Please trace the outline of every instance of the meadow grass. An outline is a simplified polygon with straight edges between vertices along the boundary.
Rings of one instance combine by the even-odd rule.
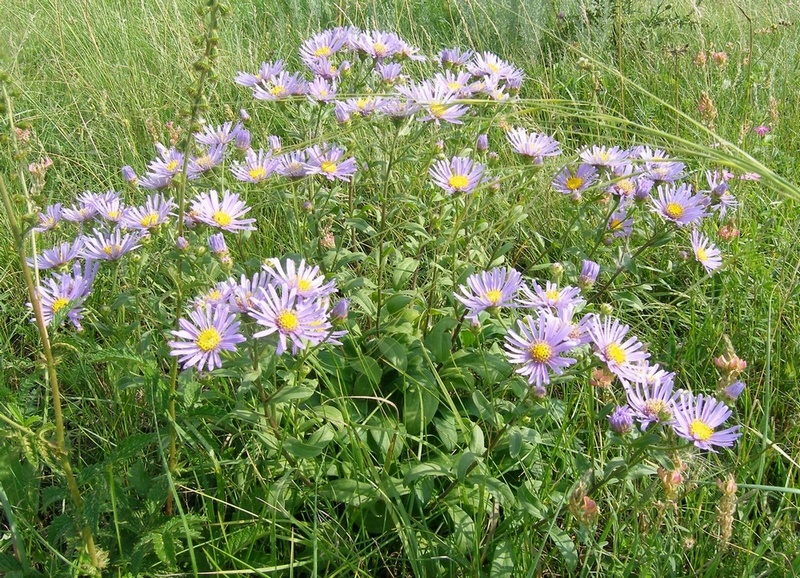
[[[797,521],[800,439],[798,389],[799,320],[798,183],[800,48],[797,2],[749,2],[715,4],[630,2],[454,2],[301,2],[273,0],[261,3],[236,2],[222,24],[208,122],[231,120],[245,107],[264,134],[281,132],[297,143],[315,142],[303,119],[273,113],[231,82],[236,72],[282,56],[297,66],[297,45],[310,34],[335,24],[393,30],[428,54],[451,44],[495,52],[525,69],[527,77],[514,117],[486,116],[493,141],[502,139],[499,123],[515,124],[524,115],[571,150],[588,143],[653,143],[701,166],[762,173],[762,181],[739,183],[738,238],[726,246],[726,270],[714,278],[679,270],[668,252],[649,255],[618,287],[632,296],[614,308],[687,385],[711,389],[716,379],[711,360],[723,351],[723,333],[749,363],[737,417],[745,433],[730,453],[698,455],[677,506],[664,498],[652,463],[641,479],[620,481],[604,492],[596,534],[545,512],[569,497],[569,472],[584,470],[580,450],[599,460],[610,450],[606,440],[589,432],[603,404],[591,393],[561,385],[552,394],[563,420],[551,416],[551,434],[528,445],[517,497],[534,523],[522,527],[501,513],[512,506],[499,489],[492,504],[474,503],[467,490],[445,510],[422,511],[415,501],[434,491],[437,468],[451,467],[448,454],[424,432],[404,424],[375,359],[413,375],[413,358],[431,355],[424,347],[401,354],[390,343],[410,344],[394,333],[380,354],[353,353],[355,386],[327,371],[337,358],[321,354],[314,368],[332,400],[312,422],[299,408],[281,409],[293,461],[264,471],[285,448],[245,400],[249,390],[202,392],[190,379],[181,383],[180,438],[185,445],[179,472],[169,467],[162,364],[135,366],[157,332],[156,313],[127,326],[141,340],[137,351],[126,346],[126,329],[109,327],[61,338],[56,348],[72,456],[98,541],[110,558],[109,575],[187,575],[235,570],[244,575],[401,576],[681,575],[788,576],[800,573]],[[35,157],[49,155],[54,162],[44,193],[49,202],[71,202],[77,193],[122,188],[121,165],[143,168],[153,156],[153,143],[170,138],[164,123],[180,120],[197,52],[198,18],[190,1],[108,3],[100,0],[6,0],[0,7],[0,64],[11,76],[17,116],[34,129]],[[34,440],[52,438],[52,412],[15,252],[5,227],[0,246],[0,410],[10,422],[0,450],[0,503],[5,514],[0,571],[46,575],[77,574],[75,533],[54,457]],[[491,225],[486,234],[462,243],[446,226],[480,224],[480,216],[445,214],[444,208],[396,201],[389,228],[357,246],[365,254],[380,257],[386,242],[394,276],[404,256],[437,254],[437,250],[413,244],[418,225],[441,218],[441,271],[420,270],[420,288],[438,283],[455,290],[472,255],[486,263],[508,241],[507,261],[527,272],[546,272],[551,261],[568,259],[581,234],[572,227],[565,198],[525,174],[481,205]],[[493,391],[466,394],[475,377],[425,371],[437,403],[454,405],[432,422],[441,438],[451,431],[476,454],[483,443],[462,433],[461,413],[492,421],[481,411],[480,398],[494,400]],[[250,254],[262,256],[301,254],[306,231],[287,223],[274,196],[252,201],[260,222],[269,222],[248,240]],[[720,541],[715,523],[720,493],[713,481],[730,470],[739,484],[738,508],[729,544]],[[167,294],[173,283],[168,261],[141,264],[164,275],[147,281]],[[420,468],[403,472],[419,485],[396,483],[399,454],[419,457]],[[353,139],[348,146],[358,159],[383,158],[377,144]],[[710,94],[718,114],[705,123],[697,105],[702,91]],[[727,52],[726,65],[694,62],[700,50]],[[180,497],[174,517],[163,516],[163,496],[173,490]],[[376,201],[363,208],[363,223],[383,223]],[[102,289],[111,306],[117,280],[104,272]],[[414,172],[412,153],[397,161],[401,171]],[[386,323],[402,327],[403,310],[392,310]],[[19,564],[15,540],[20,539],[30,564]],[[10,157],[2,156],[0,166],[7,176],[15,170]],[[358,273],[375,278],[379,266],[364,264]],[[752,132],[761,123],[772,126],[766,139]],[[537,504],[535,496],[547,489],[554,502]],[[492,376],[493,367],[476,367],[474,374]],[[443,368],[430,358],[421,367]],[[168,299],[148,306],[174,306]]]

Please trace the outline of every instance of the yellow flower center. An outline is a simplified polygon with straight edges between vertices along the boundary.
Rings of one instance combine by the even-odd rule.
[[[270,93],[274,96],[279,96],[285,93],[286,91],[285,87],[282,85],[275,85],[270,89]]]
[[[213,301],[218,300],[222,297],[222,293],[217,289],[213,289],[209,291],[207,295],[207,299]]]
[[[178,160],[171,160],[166,166],[167,171],[171,172],[177,170],[179,164]]]
[[[611,219],[610,224],[609,222],[609,227],[612,231],[616,231],[622,229],[622,221],[618,219]]]
[[[54,314],[56,313],[70,302],[70,300],[64,297],[59,298],[54,300],[51,307]]]
[[[491,63],[487,63],[487,67],[491,72],[496,73],[499,71],[499,67],[497,64]]]
[[[120,215],[119,211],[113,210],[109,210],[107,213],[108,218],[111,219],[115,219],[119,218]]]
[[[299,320],[297,316],[294,312],[288,310],[284,310],[276,317],[276,323],[281,332],[288,333],[295,331],[299,326]]]
[[[329,161],[325,161],[321,163],[320,168],[323,172],[327,174],[331,174],[335,173],[338,167],[336,163]]]
[[[103,247],[102,250],[105,254],[111,256],[114,252],[118,252],[121,251],[121,245],[117,244],[110,244]]]
[[[694,438],[700,441],[706,441],[712,437],[714,430],[705,423],[698,419],[694,419],[690,425],[690,432]]]
[[[451,81],[447,83],[448,90],[449,89],[453,91],[459,90],[462,88],[462,84],[456,81]]]
[[[607,151],[603,151],[599,153],[598,156],[601,161],[606,162],[609,160],[609,154]]]
[[[645,402],[644,407],[644,413],[649,416],[656,418],[666,409],[666,403],[662,400],[650,399]]]
[[[546,363],[552,358],[553,354],[551,346],[545,342],[541,341],[532,345],[529,349],[530,356],[533,361],[539,363]]]
[[[327,46],[321,46],[315,50],[314,55],[317,57],[325,57],[331,54],[331,49]]]
[[[552,289],[547,291],[546,290],[545,294],[548,300],[552,301],[556,301],[559,297],[560,296],[560,292],[556,289]]]
[[[466,188],[469,183],[469,178],[465,175],[451,175],[448,180],[448,184],[453,188],[457,190],[462,190]]]
[[[376,55],[379,56],[384,56],[387,51],[387,47],[382,43],[378,42],[373,44],[373,49]]]
[[[666,215],[673,219],[679,219],[684,214],[684,210],[683,206],[678,203],[674,202],[668,202],[665,208]]]
[[[266,170],[262,167],[254,167],[256,168],[251,168],[248,172],[249,177],[254,180],[261,180],[266,178]]]
[[[633,194],[635,190],[635,186],[633,182],[629,179],[623,179],[617,183],[617,188],[620,193],[625,196],[629,196]]]
[[[582,178],[576,176],[572,176],[567,178],[565,184],[566,188],[572,191],[576,191],[582,186],[584,181]]]
[[[362,98],[362,99],[357,100],[356,105],[359,110],[364,110],[370,103],[371,99]]]
[[[430,113],[431,111],[432,116],[436,118],[440,118],[444,115],[448,108],[447,106],[442,104],[435,103],[429,105]]]
[[[312,287],[311,282],[306,279],[299,279],[297,282],[297,286],[298,290],[304,292],[309,291]]]
[[[208,351],[216,349],[222,338],[218,330],[213,327],[205,329],[199,333],[195,343],[203,351]]]
[[[699,247],[696,251],[696,256],[699,262],[704,262],[709,259],[706,250],[701,247]]]
[[[502,297],[502,292],[499,290],[493,289],[495,290],[490,290],[485,293],[485,297],[492,305],[496,305],[500,301]]]
[[[232,222],[232,217],[224,211],[218,211],[214,213],[212,218],[220,227],[224,227],[228,225]]]
[[[149,228],[157,225],[159,216],[157,212],[152,212],[141,218],[140,223],[143,227]]]
[[[615,343],[611,343],[606,347],[605,352],[606,357],[610,360],[619,365],[625,363],[627,358],[625,351],[621,348],[619,344]]]
[[[195,161],[199,167],[206,169],[211,168],[213,161],[210,155],[205,155],[198,157]]]

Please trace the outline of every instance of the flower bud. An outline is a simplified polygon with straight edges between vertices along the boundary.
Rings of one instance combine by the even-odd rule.
[[[341,298],[335,305],[331,313],[333,318],[339,320],[343,320],[347,319],[349,311],[349,300],[345,298]]]
[[[610,429],[618,434],[623,435],[630,432],[633,426],[633,418],[629,406],[617,406],[613,412],[608,416]]]
[[[488,134],[479,134],[476,140],[476,150],[481,151],[486,151],[488,148]]]
[[[183,236],[179,236],[176,240],[176,247],[181,251],[185,250],[189,247],[189,243],[187,239]]]

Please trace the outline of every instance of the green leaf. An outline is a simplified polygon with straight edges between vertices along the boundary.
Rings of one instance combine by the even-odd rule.
[[[407,257],[395,266],[392,278],[392,285],[395,290],[400,290],[404,288],[411,277],[417,269],[420,263],[418,259]]]
[[[509,454],[511,458],[516,458],[520,455],[522,443],[522,434],[518,428],[514,427],[509,432]]]
[[[453,317],[442,317],[433,327],[425,338],[425,345],[438,363],[444,363],[448,361],[451,355],[452,339],[452,330],[459,324]]]
[[[497,544],[495,548],[490,569],[490,578],[511,578],[514,574],[514,551],[512,543],[508,540],[504,539]]]
[[[478,461],[479,457],[473,452],[467,451],[462,454],[457,462],[456,471],[457,480],[463,481],[470,471],[473,464]]]
[[[415,296],[404,293],[398,293],[390,297],[385,301],[384,306],[389,315],[393,315],[403,310],[414,300]]]
[[[304,401],[312,396],[315,392],[315,388],[299,386],[295,387],[287,386],[279,390],[272,395],[269,400],[270,405],[274,405],[291,401]]]
[[[341,502],[354,507],[360,506],[377,499],[379,496],[377,489],[365,482],[348,479],[336,479],[329,483],[320,490],[320,494],[324,497],[331,500]]]
[[[416,465],[408,471],[403,480],[403,484],[407,486],[422,478],[437,477],[446,476],[444,477],[452,478],[452,473],[449,467],[439,464],[431,462]]]
[[[379,385],[382,374],[382,369],[376,360],[370,357],[363,357],[353,361],[350,366],[358,373],[367,377],[371,385]]]
[[[428,388],[428,382],[421,380],[417,380],[411,381],[414,376],[409,376],[409,382],[404,392],[403,420],[408,432],[413,435],[417,435],[421,433],[433,419],[439,406],[440,402],[438,396],[435,391]]]
[[[472,395],[472,400],[479,417],[486,422],[492,425],[496,425],[494,409],[492,405],[482,392],[476,390]]]
[[[299,440],[293,437],[287,436],[284,442],[284,447],[289,454],[299,459],[311,459],[320,455],[332,440],[334,436],[331,427],[326,425],[316,432],[308,440]]]
[[[400,372],[404,372],[408,366],[408,361],[405,349],[397,340],[387,335],[383,335],[377,342],[377,346],[381,353],[384,360],[391,366]]]
[[[571,538],[559,527],[553,526],[550,530],[548,535],[555,545],[561,554],[568,568],[573,573],[577,567],[578,561],[577,549]]]
[[[627,306],[634,310],[639,311],[644,310],[644,305],[638,296],[629,291],[614,292],[612,299],[617,302]]]
[[[474,484],[484,488],[505,507],[512,506],[515,502],[514,496],[507,484],[495,478],[480,474],[472,474],[466,479],[466,483],[470,484]]]
[[[469,447],[471,451],[478,455],[483,455],[486,451],[485,438],[482,430],[478,424],[473,424],[470,433]]]

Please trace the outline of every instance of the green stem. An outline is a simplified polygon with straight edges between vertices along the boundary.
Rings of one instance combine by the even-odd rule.
[[[388,200],[388,190],[390,182],[390,177],[394,162],[395,145],[399,134],[399,130],[395,130],[392,140],[384,178],[384,184],[380,200],[381,204],[380,230],[378,234],[378,246],[377,250],[378,262],[376,308],[376,337],[380,337],[380,329],[382,300],[383,256],[383,247],[386,231],[386,220]]]
[[[639,256],[657,240],[658,240],[664,228],[657,226],[653,234],[631,257],[631,262]],[[613,275],[601,286],[596,290],[595,297],[598,296],[610,287],[613,282],[621,273],[625,269],[624,264],[620,264],[616,269]]]

